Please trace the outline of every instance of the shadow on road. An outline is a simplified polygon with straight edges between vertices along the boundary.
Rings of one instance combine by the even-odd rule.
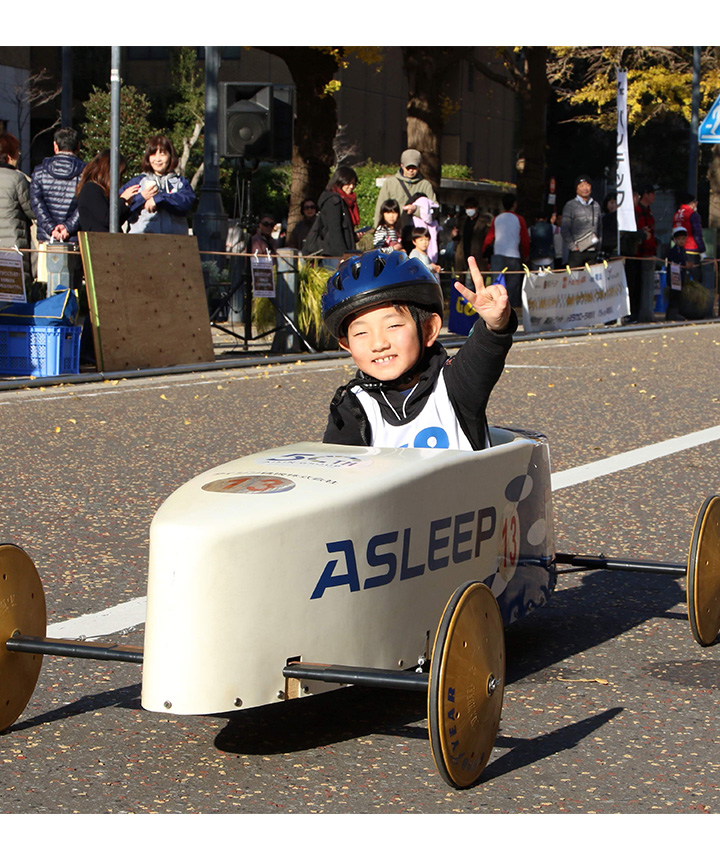
[[[480,784],[510,773],[533,764],[558,752],[571,749],[586,737],[592,734],[622,712],[622,708],[616,707],[532,739],[515,739],[500,735],[496,740],[495,749],[509,747],[510,751],[490,763],[482,773]]]
[[[511,684],[616,637],[656,617],[671,617],[687,627],[687,637],[691,636],[687,615],[668,611],[685,600],[685,593],[674,576],[655,574],[635,574],[604,571],[586,573],[577,585],[562,588],[553,595],[547,605],[506,629],[507,665],[507,683]],[[560,586],[564,578],[578,574],[560,574]]]
[[[426,697],[423,693],[354,687],[347,687],[314,696],[256,708],[230,716],[227,726],[216,737],[215,744],[218,749],[229,753],[267,755],[309,749],[378,733],[389,734],[402,733],[409,724],[426,718]],[[427,729],[417,729],[420,734],[427,738]]]
[[[101,709],[111,707],[122,707],[140,710],[141,684],[134,684],[125,687],[101,693],[84,696],[75,701],[21,722],[17,722],[7,729],[2,735],[25,730]]]

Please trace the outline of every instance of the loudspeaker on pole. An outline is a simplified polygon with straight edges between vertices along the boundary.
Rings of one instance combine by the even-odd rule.
[[[219,86],[219,153],[221,157],[236,158],[251,158],[267,161],[289,161],[292,156],[293,122],[294,118],[294,88],[287,85],[276,85],[266,82],[222,82]]]

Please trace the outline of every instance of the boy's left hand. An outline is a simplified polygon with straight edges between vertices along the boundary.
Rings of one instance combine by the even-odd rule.
[[[468,262],[471,275],[475,288],[475,292],[468,289],[459,282],[455,281],[455,287],[462,296],[468,301],[483,320],[488,328],[495,331],[503,331],[509,323],[511,310],[506,288],[498,283],[485,287],[482,275],[474,257],[469,257]]]

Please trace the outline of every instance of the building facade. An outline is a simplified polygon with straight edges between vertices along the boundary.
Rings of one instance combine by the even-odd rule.
[[[400,47],[382,47],[382,63],[378,66],[352,56],[338,75],[341,85],[335,96],[338,108],[338,149],[347,155],[347,163],[361,163],[369,159],[379,163],[396,164],[403,149],[407,147],[406,112],[408,89]],[[456,108],[447,119],[441,141],[441,157],[444,162],[465,164],[470,167],[475,178],[514,182],[516,154],[514,148],[516,116],[514,95],[476,72],[470,62],[458,61],[449,78],[445,100]],[[223,47],[219,80],[292,84],[292,78],[284,62],[259,48]],[[153,96],[167,89],[169,49],[164,47],[127,47],[122,50],[122,80]],[[76,49],[77,59],[73,60],[75,79],[76,113],[84,90],[76,83],[80,76],[102,87],[109,81],[109,48],[100,49]],[[60,103],[50,103],[33,108],[32,132],[38,137],[32,155],[33,165],[51,151],[52,132],[43,132],[57,117]],[[28,66],[34,71],[46,70],[51,75],[51,85],[59,85],[61,78],[61,49],[56,46],[0,50],[28,52]],[[479,47],[474,52],[487,63],[493,64],[493,48]],[[202,66],[205,49],[197,48],[198,63]]]

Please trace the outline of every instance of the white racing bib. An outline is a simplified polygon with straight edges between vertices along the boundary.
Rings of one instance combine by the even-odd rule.
[[[432,448],[462,450],[473,450],[470,442],[464,433],[458,421],[448,395],[443,373],[441,373],[434,389],[428,398],[421,412],[413,419],[398,426],[391,425],[383,419],[379,404],[371,395],[359,386],[350,389],[360,402],[368,418],[372,434],[372,445],[380,447],[397,447]]]

